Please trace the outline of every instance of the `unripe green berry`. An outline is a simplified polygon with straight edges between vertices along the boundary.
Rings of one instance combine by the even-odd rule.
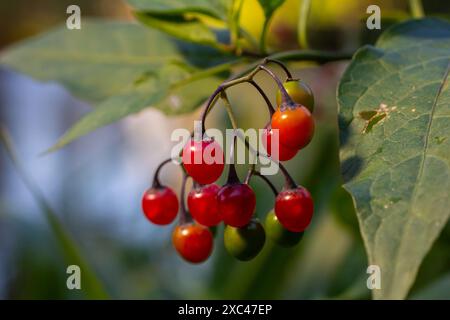
[[[262,224],[256,219],[252,219],[249,224],[245,225],[244,227],[238,228],[227,225],[224,232],[224,245],[229,254],[233,256],[239,260],[246,261],[250,260],[257,256],[264,246],[266,236]]]
[[[268,237],[278,245],[284,247],[290,247],[294,246],[299,243],[303,236],[303,232],[292,232],[284,228],[278,220],[273,210],[267,214],[265,221],[265,226],[266,232]]]
[[[300,80],[290,80],[282,84],[291,98],[295,102],[304,106],[312,113],[314,109],[314,96],[312,91],[310,87],[304,82]],[[276,97],[277,106],[280,106],[282,101],[281,93],[278,89]]]

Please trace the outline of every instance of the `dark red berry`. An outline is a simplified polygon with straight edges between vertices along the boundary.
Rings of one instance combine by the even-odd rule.
[[[205,226],[214,226],[220,223],[222,219],[220,215],[217,198],[218,191],[221,190],[219,186],[215,184],[211,184],[207,185],[202,185],[191,190],[187,198],[187,202],[189,211],[194,219],[199,223]]]
[[[215,182],[222,174],[224,167],[224,156],[223,151],[219,144],[214,139],[205,139],[201,141],[195,141],[194,139],[190,139],[183,149],[182,156],[183,165],[189,175],[196,181],[201,184],[209,184]]]
[[[269,155],[275,160],[283,161],[287,161],[293,158],[297,153],[298,149],[289,148],[279,143],[279,141],[273,141],[273,132],[270,127],[265,128],[262,134],[262,141],[263,145],[266,150],[268,155]],[[274,148],[277,147],[278,149],[278,154],[277,156]]]
[[[314,120],[309,110],[301,105],[296,105],[296,107],[280,107],[273,115],[271,121],[271,129],[279,129],[279,143],[285,147],[298,150],[306,146],[311,140],[314,133]]]
[[[298,188],[284,190],[277,195],[275,203],[275,213],[280,223],[288,230],[294,232],[302,232],[307,228],[311,221],[313,214],[314,207],[312,197],[306,189],[302,187],[296,187]]]
[[[207,227],[192,223],[177,226],[173,232],[172,237],[173,244],[179,254],[186,260],[192,263],[200,263],[206,260],[211,254],[213,247],[213,237],[211,232],[208,227]]]
[[[144,194],[142,200],[142,207],[143,211],[146,216],[152,223],[160,225],[166,225],[171,223],[175,218],[178,212],[179,206],[178,200],[176,195],[173,190],[167,187],[157,187],[148,189]]]
[[[233,184],[228,184],[221,188],[217,196],[221,216],[225,224],[235,227],[241,227],[247,225],[250,221],[254,212],[256,204],[256,198],[253,191],[249,185],[240,183],[231,183]]]

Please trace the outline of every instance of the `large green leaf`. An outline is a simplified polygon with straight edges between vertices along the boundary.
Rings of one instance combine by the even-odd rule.
[[[67,87],[72,93],[81,98],[91,101],[100,101],[120,93],[129,84],[140,78],[142,74],[153,72],[166,63],[172,61],[182,61],[183,57],[176,44],[159,33],[136,24],[98,20],[83,19],[82,30],[68,30],[64,25],[45,34],[23,42],[4,51],[0,57],[0,63],[8,65],[21,72],[26,73],[40,80],[47,80],[56,81]]]
[[[338,101],[340,109],[341,151],[340,155],[345,187],[353,197],[370,264],[379,265],[382,273],[381,289],[373,291],[374,298],[401,299],[405,297],[414,281],[421,262],[450,216],[450,93],[448,79],[450,56],[450,23],[441,20],[425,19],[405,22],[388,29],[380,38],[375,46],[365,46],[357,52],[342,78],[338,90]]]
[[[202,13],[217,18],[222,18],[226,17],[226,9],[228,0],[192,0],[188,1],[182,0],[127,0],[131,5],[138,10],[162,14],[174,14],[197,13]]]
[[[88,113],[66,132],[55,145],[47,151],[50,152],[60,148],[80,137],[99,128],[117,121],[129,115],[140,111],[147,107],[152,106],[164,111],[167,114],[178,114],[192,111],[202,103],[220,83],[221,79],[213,76],[202,78],[182,85],[182,82],[188,80],[195,75],[176,65],[167,65],[160,70],[157,74],[150,74],[143,77],[125,88],[120,94],[113,96],[99,104],[94,110]]]
[[[64,26],[46,34],[24,42],[5,51],[0,58],[0,62],[41,80],[51,80],[61,83],[77,96],[95,102],[95,110],[89,113],[64,135],[51,150],[59,148],[87,133],[151,106],[158,108],[168,114],[176,114],[189,112],[199,105],[219,83],[223,76],[222,72],[228,70],[234,62],[221,63],[230,59],[214,50],[200,46],[172,41],[159,32],[136,24],[95,20],[83,20],[82,30],[68,30]]]
[[[147,12],[136,12],[135,15],[138,20],[145,25],[155,28],[179,39],[205,45],[209,45],[215,47],[219,46],[215,33],[206,25],[195,17],[187,18],[182,15],[157,15]]]

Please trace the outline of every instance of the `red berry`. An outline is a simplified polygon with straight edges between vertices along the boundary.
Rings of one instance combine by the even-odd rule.
[[[188,195],[187,200],[189,211],[194,219],[199,223],[203,225],[208,227],[217,225],[222,220],[219,211],[217,198],[217,194],[220,189],[219,185],[213,184],[203,185],[196,188],[192,189]]]
[[[313,213],[314,207],[312,198],[309,192],[304,187],[299,187],[294,189],[288,189],[280,192],[276,198],[275,205],[275,213],[280,223],[288,230],[294,232],[302,232],[307,228],[311,221]]]
[[[273,132],[270,128],[265,128],[262,134],[262,141],[263,145],[267,152],[267,154],[271,156],[274,160],[285,161],[292,159],[297,153],[299,149],[295,149],[287,147],[286,147],[278,142],[280,141],[274,141],[273,140],[274,144],[272,147]],[[273,147],[277,146],[278,148],[278,154],[276,157]]]
[[[160,225],[166,225],[171,223],[175,218],[178,212],[179,206],[178,200],[176,195],[173,190],[167,187],[159,187],[157,188],[151,188],[146,191],[143,196],[142,201],[142,207],[143,211],[146,216],[152,223]]]
[[[232,183],[234,184],[229,184],[222,187],[217,196],[220,213],[225,224],[235,227],[241,227],[247,225],[250,221],[254,212],[256,204],[256,198],[253,191],[249,185],[240,183]]]
[[[199,263],[205,261],[211,254],[213,247],[213,237],[211,232],[208,227],[203,226],[196,224],[191,223],[178,226],[174,229],[172,236],[173,245],[181,256],[186,260],[192,263]]]
[[[312,116],[308,109],[300,105],[296,105],[295,108],[288,107],[282,108],[278,108],[276,112],[273,115],[271,121],[271,129],[279,129],[279,141],[281,145],[293,149],[300,149],[306,146],[311,141],[314,131],[314,121]]]
[[[201,141],[195,141],[194,139],[190,139],[183,149],[182,156],[183,165],[189,175],[196,181],[201,184],[209,184],[215,182],[222,174],[224,167],[224,156],[223,151],[219,144],[214,139],[205,139]]]

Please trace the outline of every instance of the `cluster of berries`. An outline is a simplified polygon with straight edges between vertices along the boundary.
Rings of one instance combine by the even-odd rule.
[[[266,235],[279,245],[287,247],[297,244],[311,221],[313,213],[313,201],[309,192],[303,187],[297,185],[281,163],[292,158],[311,141],[314,131],[314,121],[312,115],[314,100],[312,92],[304,82],[293,78],[287,69],[281,62],[267,59],[247,76],[223,83],[213,94],[206,104],[202,117],[202,135],[204,131],[204,120],[219,96],[227,100],[224,89],[243,82],[251,83],[266,100],[271,117],[263,132],[262,141],[269,158],[278,164],[286,179],[286,183],[282,191],[278,192],[270,180],[252,167],[244,183],[240,181],[233,162],[229,166],[228,180],[223,187],[215,184],[224,171],[224,154],[222,148],[214,139],[206,137],[197,140],[192,137],[183,148],[181,157],[184,176],[180,200],[171,188],[162,185],[158,177],[160,169],[172,159],[165,160],[156,170],[152,187],[145,192],[142,201],[142,207],[146,217],[154,224],[165,225],[172,223],[180,211],[179,222],[172,234],[173,245],[181,256],[189,262],[198,263],[205,261],[211,254],[213,247],[213,229],[222,222],[225,224],[224,243],[226,250],[237,259],[245,261],[254,258],[262,249],[265,243]],[[276,197],[274,209],[267,214],[264,227],[254,216],[256,204],[256,196],[249,184],[251,176],[258,176],[268,183]],[[277,83],[279,89],[276,98],[278,109],[274,110],[266,95],[254,81],[253,76],[260,70],[267,72]],[[287,79],[284,83],[269,69],[265,65],[271,62],[280,65],[287,74]],[[187,210],[185,206],[185,189],[188,176],[193,179],[193,186],[187,196]],[[208,161],[204,158],[206,149],[213,158],[223,161]],[[276,129],[278,141],[273,142],[272,136]]]

